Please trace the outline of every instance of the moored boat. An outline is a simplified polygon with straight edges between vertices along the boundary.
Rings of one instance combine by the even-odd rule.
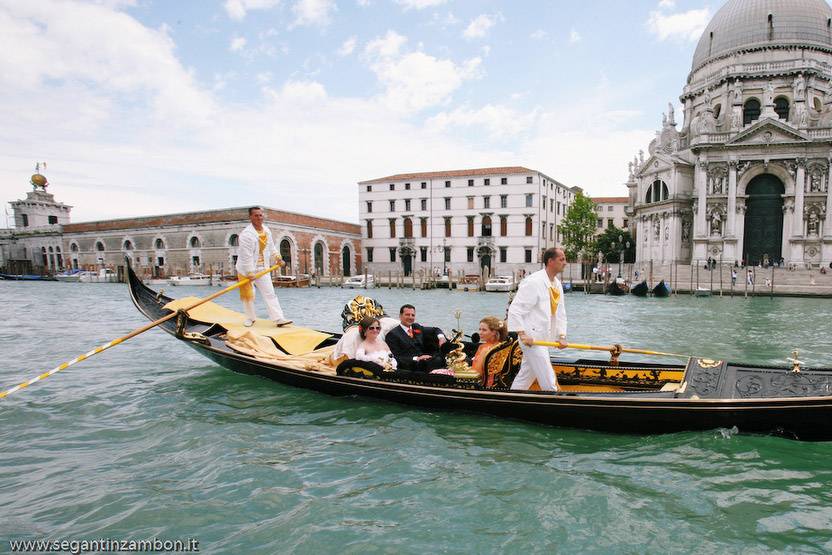
[[[160,328],[220,365],[236,372],[261,376],[279,382],[331,394],[374,398],[450,411],[473,411],[555,425],[611,432],[649,434],[737,427],[741,432],[772,433],[802,440],[832,440],[832,369],[802,369],[794,354],[791,367],[763,367],[692,357],[684,364],[665,364],[621,361],[615,352],[610,360],[552,357],[552,367],[562,388],[559,392],[521,391],[509,389],[523,355],[516,340],[510,339],[492,348],[485,356],[486,375],[493,377],[493,386],[486,386],[482,379],[386,370],[380,366],[347,358],[336,365],[323,362],[329,357],[342,335],[292,326],[281,328],[256,324],[243,333],[229,321],[242,321],[244,316],[208,302],[192,314],[175,308],[184,304],[148,288],[128,269],[129,289],[134,305],[152,321],[176,311],[178,316],[161,324]],[[468,354],[477,345],[465,344]],[[264,335],[253,334],[260,329]]]
[[[57,281],[66,282],[79,282],[83,270],[77,269],[73,269],[71,270],[67,270],[58,274],[54,276]]]
[[[667,297],[671,294],[671,289],[669,285],[663,280],[662,280],[653,288],[652,293],[654,297]]]
[[[510,292],[516,290],[516,285],[514,284],[514,280],[512,276],[495,276],[488,280],[485,285],[485,291],[492,292]]]
[[[169,279],[169,284],[173,286],[210,286],[212,280],[211,276],[200,273],[193,273],[186,276],[174,276]]]
[[[363,288],[375,288],[373,274],[368,274],[366,275],[360,275],[348,277],[342,284],[342,288],[352,289]]]
[[[629,287],[623,278],[617,277],[607,285],[606,293],[615,296],[619,296],[626,295],[629,291]]]
[[[699,286],[695,291],[694,294],[697,297],[709,297],[713,294],[712,293],[711,289]]]
[[[646,297],[650,290],[646,280],[645,279],[630,289],[630,293],[636,296],[641,297]]]

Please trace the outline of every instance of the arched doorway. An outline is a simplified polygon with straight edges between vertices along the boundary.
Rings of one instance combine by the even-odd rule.
[[[287,275],[292,273],[292,265],[291,248],[291,244],[289,240],[285,238],[281,240],[279,249],[281,257],[285,263],[285,265],[282,269],[282,274]]]
[[[478,249],[478,255],[480,259],[481,274],[487,276],[491,276],[492,258],[493,253],[490,247],[485,246]]]
[[[413,260],[416,251],[411,247],[407,245],[399,248],[399,256],[402,263],[402,267],[404,276],[410,276],[413,271]]]
[[[346,245],[342,249],[342,260],[343,276],[351,276],[351,254],[349,249]]]
[[[783,216],[783,196],[785,188],[781,180],[772,174],[763,174],[753,178],[746,188],[746,211],[744,228],[743,257],[747,265],[755,265],[762,262],[763,258],[767,255],[769,260],[774,261],[781,259]]]
[[[315,272],[319,275],[324,275],[324,248],[322,243],[319,242],[314,245],[314,264]]]

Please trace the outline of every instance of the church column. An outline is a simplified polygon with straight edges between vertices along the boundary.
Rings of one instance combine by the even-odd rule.
[[[706,173],[707,163],[701,159],[696,164],[694,176],[694,185],[698,196],[697,201],[696,226],[696,237],[703,237],[707,235],[706,222],[706,205],[707,183],[707,175]]]
[[[727,223],[727,231],[726,236],[731,237],[736,237],[736,220],[737,166],[737,160],[729,160],[728,163],[729,172],[728,176]]]
[[[793,235],[798,236],[803,236],[804,232],[803,225],[803,214],[805,180],[805,169],[806,159],[800,158],[796,160],[797,166],[795,188],[794,210],[792,224]]]

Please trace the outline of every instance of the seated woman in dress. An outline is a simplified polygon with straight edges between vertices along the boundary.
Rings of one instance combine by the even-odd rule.
[[[505,341],[507,337],[507,328],[506,323],[493,316],[487,316],[482,319],[479,324],[479,334],[481,343],[476,352],[472,360],[472,369],[476,371],[482,376],[485,371],[484,364],[487,353],[495,346]],[[493,387],[493,376],[487,376],[486,387]]]
[[[379,318],[367,317],[362,320],[359,324],[359,333],[363,341],[359,344],[355,355],[355,359],[377,363],[382,366],[389,367],[395,370],[397,367],[397,363],[388,346],[380,337],[381,325]]]

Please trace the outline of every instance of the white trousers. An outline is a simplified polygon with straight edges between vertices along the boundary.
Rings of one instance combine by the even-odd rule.
[[[266,304],[269,317],[272,320],[284,319],[284,314],[274,289],[270,274],[266,274],[253,281],[254,287],[262,296]],[[256,320],[256,312],[254,303],[254,299],[247,301],[243,301],[244,312],[247,318],[253,321]],[[266,267],[258,265],[254,273],[261,272]]]
[[[556,391],[558,388],[554,371],[551,362],[548,348],[543,346],[528,346],[522,343],[520,344],[523,355],[520,369],[511,386],[511,390],[528,390],[536,379],[540,389],[546,391]]]

